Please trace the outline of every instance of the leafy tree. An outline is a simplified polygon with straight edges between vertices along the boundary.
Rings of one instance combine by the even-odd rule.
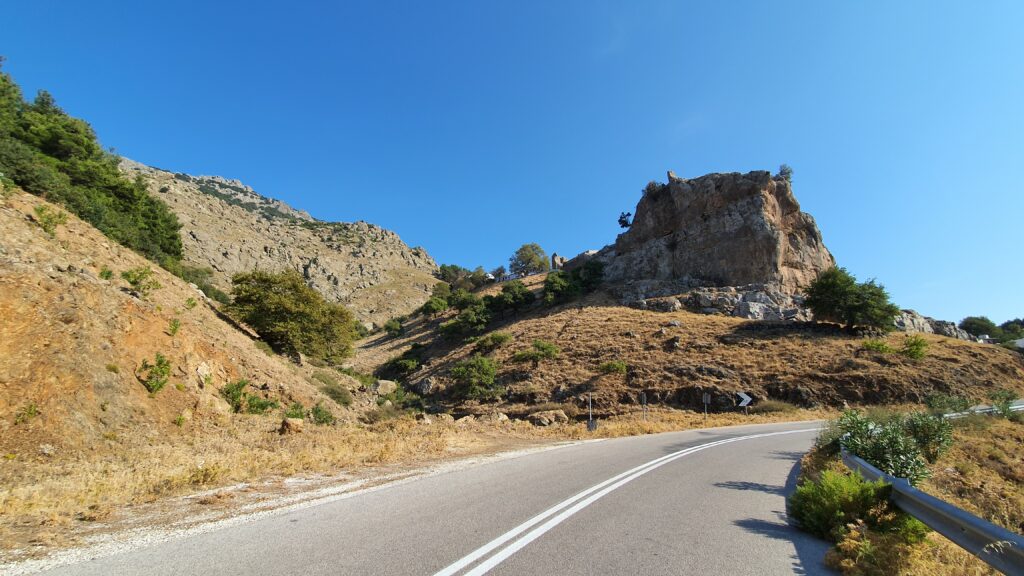
[[[778,171],[778,176],[782,178],[787,181],[791,181],[793,172],[792,168],[786,164],[781,164]]]
[[[979,337],[983,335],[988,335],[996,339],[1002,330],[993,322],[988,318],[984,316],[970,316],[965,318],[959,323],[959,327],[974,336]]]
[[[309,287],[299,273],[291,270],[278,273],[258,271],[236,275],[232,278],[233,288],[233,301],[227,308],[229,312],[250,326],[276,351],[288,354],[300,353],[330,363],[338,363],[351,353],[351,344],[356,335],[355,322],[350,312],[341,305],[326,302],[320,293]]]
[[[889,297],[883,286],[872,280],[858,284],[855,278],[843,268],[834,267],[821,273],[805,290],[805,304],[812,310],[816,319],[840,323],[852,330],[854,326],[864,326],[888,329],[893,328],[893,319],[900,310],[889,301]]]
[[[548,305],[568,301],[581,295],[595,290],[603,280],[603,263],[591,260],[569,272],[559,270],[550,272],[545,279],[544,288],[544,300]]]
[[[621,212],[618,219],[618,223],[621,228],[629,228],[632,223],[632,212]]]
[[[542,360],[556,359],[560,354],[560,349],[554,344],[545,340],[538,339],[533,341],[530,349],[520,351],[514,354],[512,359],[517,362],[530,361],[536,368]]]
[[[423,314],[430,316],[436,315],[448,309],[449,306],[447,301],[441,298],[435,296],[427,300],[420,309]]]
[[[491,320],[491,312],[482,301],[466,308],[460,312],[456,318],[442,324],[440,328],[445,335],[452,336],[462,336],[474,334],[478,334],[484,331]]]
[[[498,366],[492,359],[479,355],[475,355],[470,358],[460,361],[453,366],[450,373],[456,384],[455,391],[459,397],[478,400],[499,400],[503,392],[502,386],[495,384]]]
[[[521,246],[509,260],[510,263],[509,268],[512,273],[522,276],[541,273],[549,270],[549,261],[547,255],[539,245],[535,243],[529,243]]]
[[[497,296],[491,297],[485,297],[484,301],[488,308],[494,313],[502,313],[507,310],[511,310],[515,313],[528,306],[534,302],[535,298],[534,294],[526,287],[524,283],[518,280],[513,280],[502,286],[502,290]]]
[[[459,310],[463,310],[467,308],[481,303],[481,298],[465,290],[460,288],[454,291],[449,298],[448,302],[450,306]]]
[[[467,291],[471,291],[487,283],[486,273],[483,267],[478,267],[472,271],[457,265],[447,264],[439,266],[438,278],[449,285],[452,290],[462,289]]]
[[[494,269],[490,273],[496,278],[494,279],[499,279],[503,277],[507,274],[507,269],[503,266],[499,266]]]
[[[446,302],[446,305],[451,293],[451,286],[446,282],[439,282],[433,286],[431,293],[432,297],[440,299]]]

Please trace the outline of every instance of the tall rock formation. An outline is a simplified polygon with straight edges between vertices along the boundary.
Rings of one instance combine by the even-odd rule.
[[[604,248],[594,256],[605,263],[605,278],[613,282],[632,281],[664,281],[691,286],[739,286],[753,284],[771,285],[788,294],[793,294],[813,280],[820,272],[835,265],[812,216],[801,211],[788,181],[762,170],[746,173],[715,173],[692,179],[678,178],[670,171],[668,184],[650,184],[636,208],[632,226],[617,238],[615,244]]]
[[[185,264],[212,268],[214,284],[228,292],[232,274],[258,269],[273,271],[292,269],[302,273],[310,286],[318,290],[329,300],[345,304],[360,320],[381,324],[389,318],[411,312],[429,298],[437,265],[422,247],[410,248],[393,232],[365,222],[341,223],[320,221],[280,201],[264,197],[240,182],[215,176],[193,176],[165,171],[124,159],[120,168],[130,176],[141,175],[147,183],[151,193],[165,202],[177,215],[180,221]]]

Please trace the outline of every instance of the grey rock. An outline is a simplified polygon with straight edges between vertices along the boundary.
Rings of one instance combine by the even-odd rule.
[[[551,410],[536,412],[528,416],[528,421],[534,425],[544,427],[558,424],[567,423],[569,420],[567,416],[563,410],[560,409],[556,410]]]

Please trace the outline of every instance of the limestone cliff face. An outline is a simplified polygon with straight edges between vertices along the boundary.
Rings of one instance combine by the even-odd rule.
[[[751,284],[777,285],[784,293],[795,293],[808,284],[822,271],[835,265],[812,216],[801,211],[787,180],[772,176],[766,170],[746,173],[709,174],[695,179],[680,179],[670,172],[668,184],[649,186],[636,209],[632,227],[595,256],[606,263],[605,276],[610,281],[663,281],[680,282],[693,286],[737,286]]]
[[[361,320],[381,324],[388,318],[409,313],[426,301],[435,280],[436,263],[422,247],[410,248],[393,232],[365,222],[341,223],[320,221],[279,201],[262,196],[237,180],[173,173],[143,165],[126,159],[120,167],[130,176],[141,175],[149,185],[150,192],[165,202],[177,215],[182,225],[181,231],[185,263],[212,268],[214,284],[227,292],[230,288],[230,278],[233,274],[257,269],[274,271],[291,269],[302,272],[310,286],[321,292],[328,300],[343,303]]]

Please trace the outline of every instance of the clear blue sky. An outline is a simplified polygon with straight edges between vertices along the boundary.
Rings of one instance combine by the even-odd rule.
[[[1024,136],[1024,5],[1019,2],[404,2],[33,2],[6,2],[0,22],[0,54],[28,94],[48,88],[66,110],[93,123],[103,143],[136,160],[171,170],[234,177],[325,220],[367,220],[395,230],[411,245],[423,245],[440,262],[495,267],[526,241],[567,256],[614,241],[618,212],[633,209],[644,184],[672,169],[682,176],[793,166],[796,197],[816,219],[840,265],[885,284],[899,305],[950,320],[981,313],[998,322],[1024,315],[1022,259]]]

